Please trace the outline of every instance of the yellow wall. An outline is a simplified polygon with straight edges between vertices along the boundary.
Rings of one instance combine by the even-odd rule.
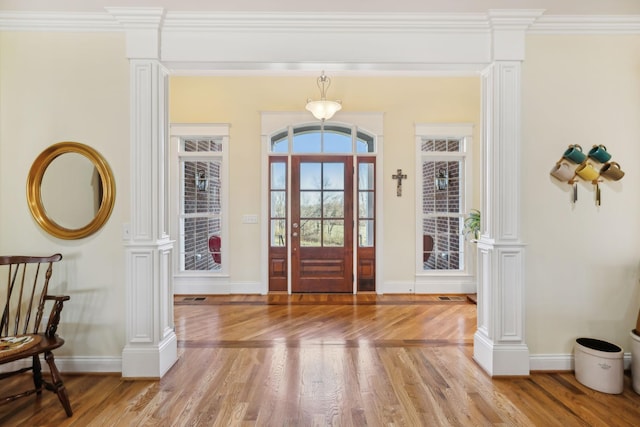
[[[384,262],[384,278],[378,278],[378,286],[383,282],[404,284],[413,281],[415,273],[414,249],[415,245],[415,123],[468,122],[475,124],[475,160],[479,160],[480,81],[478,77],[441,78],[409,77],[355,77],[333,76],[327,98],[343,100],[343,112],[384,112],[384,118],[384,250],[381,262]],[[261,157],[260,142],[260,111],[303,111],[307,98],[317,99],[320,95],[314,77],[176,77],[170,79],[170,122],[175,123],[230,123],[230,201],[231,261],[230,272],[232,281],[260,281],[260,259],[259,228],[243,226],[241,216],[247,213],[261,213],[260,196],[263,184],[260,180]],[[403,197],[397,198],[395,188],[396,182],[390,178],[400,167],[409,178],[403,182]],[[479,196],[476,191],[475,206],[479,206]]]

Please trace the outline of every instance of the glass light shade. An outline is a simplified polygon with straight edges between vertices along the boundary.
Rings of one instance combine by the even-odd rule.
[[[323,100],[317,101],[309,101],[306,105],[306,109],[311,112],[316,119],[323,120],[327,120],[331,118],[334,114],[342,108],[341,104],[337,101]]]

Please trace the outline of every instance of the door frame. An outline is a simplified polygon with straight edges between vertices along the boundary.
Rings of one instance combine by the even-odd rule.
[[[307,112],[261,112],[261,179],[263,184],[261,190],[261,240],[261,294],[266,295],[269,291],[269,247],[270,243],[269,232],[269,150],[272,135],[290,126],[317,125],[318,121],[313,121],[312,116]],[[351,113],[340,112],[332,119],[325,123],[337,124],[347,126],[356,126],[360,129],[375,137],[376,143],[375,152],[370,154],[376,157],[376,197],[375,254],[376,260],[382,260],[383,235],[382,231],[383,207],[382,202],[383,198],[383,116],[383,112]],[[375,262],[376,294],[384,294],[383,277],[383,267],[382,262]],[[291,295],[291,247],[287,244],[288,267],[288,279],[287,293]],[[357,256],[354,248],[352,265],[354,277],[353,294],[357,293]],[[291,225],[289,220],[287,234],[291,235]],[[288,178],[288,188],[291,188],[291,177],[289,173]]]

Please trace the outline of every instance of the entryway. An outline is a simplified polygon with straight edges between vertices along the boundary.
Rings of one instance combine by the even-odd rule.
[[[351,124],[306,123],[277,130],[269,136],[268,173],[268,274],[269,292],[306,293],[356,293],[360,291],[375,291],[376,263],[376,137]]]

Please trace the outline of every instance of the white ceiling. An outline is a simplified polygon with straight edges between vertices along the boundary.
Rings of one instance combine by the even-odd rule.
[[[0,10],[23,11],[57,11],[102,12],[105,7],[162,7],[169,11],[237,11],[302,12],[402,12],[435,13],[461,12],[478,13],[491,9],[545,9],[547,15],[580,15],[584,14],[607,15],[640,15],[640,0],[323,0],[319,1],[301,0],[122,0],[0,0]]]

